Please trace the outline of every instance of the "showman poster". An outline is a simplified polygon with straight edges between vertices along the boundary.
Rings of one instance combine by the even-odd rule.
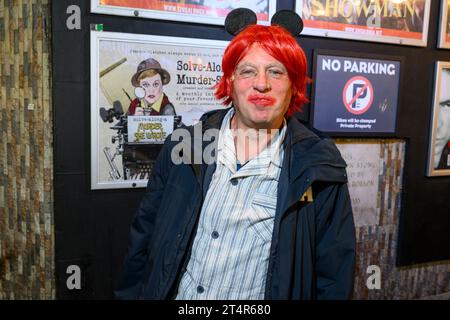
[[[392,43],[404,45],[427,46],[427,39],[429,20],[431,0],[405,0],[401,1],[381,0],[296,0],[296,10],[304,21],[304,30],[301,34],[326,37],[350,39],[368,41]]]
[[[195,124],[205,112],[224,107],[215,97],[213,87],[222,77],[221,63],[226,41],[128,34],[122,33],[91,31],[91,189],[145,187],[155,161],[167,136],[177,127]]]
[[[395,133],[397,109],[399,96],[399,86],[401,66],[401,60],[394,60],[357,57],[322,53],[316,53],[315,60],[313,83],[313,107],[312,111],[313,125],[316,129],[326,132],[366,135]]]

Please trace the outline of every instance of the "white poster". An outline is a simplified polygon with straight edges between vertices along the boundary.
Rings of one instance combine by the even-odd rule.
[[[380,143],[338,143],[337,146],[347,164],[348,184],[356,227],[371,225],[377,225],[379,220],[378,197],[380,166],[381,159],[380,156]]]
[[[204,112],[224,107],[221,103],[215,99],[213,87],[222,77],[221,62],[224,49],[228,43],[223,41],[130,34],[91,31],[91,189],[145,187],[154,162],[161,148],[164,138],[179,126],[195,124]]]

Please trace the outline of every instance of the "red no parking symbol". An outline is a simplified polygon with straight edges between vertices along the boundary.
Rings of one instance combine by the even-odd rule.
[[[372,104],[374,96],[374,93],[372,85],[368,79],[364,77],[360,76],[355,76],[348,81],[345,86],[343,92],[343,101],[345,106],[347,110],[353,114],[359,115],[365,113],[369,109]]]

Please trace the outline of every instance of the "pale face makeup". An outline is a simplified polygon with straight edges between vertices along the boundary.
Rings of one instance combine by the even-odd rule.
[[[145,95],[144,99],[149,106],[150,106],[156,102],[161,96],[163,92],[163,88],[162,81],[160,74],[155,74],[154,76],[143,78],[139,83],[141,87],[145,90]]]

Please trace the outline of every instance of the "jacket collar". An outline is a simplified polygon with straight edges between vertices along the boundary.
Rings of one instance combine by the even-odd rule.
[[[232,107],[228,107],[230,108],[215,110],[206,113],[200,118],[200,122],[202,122],[202,130],[203,132],[209,129],[220,129],[222,122],[226,114]]]
[[[320,138],[313,132],[307,128],[292,116],[288,121],[288,133],[285,142],[285,146],[290,146],[290,148],[286,148],[284,166],[288,166],[287,177],[290,183],[295,180],[308,170],[310,170],[308,179],[312,181],[318,179],[325,181],[347,182],[347,178],[345,172],[346,163],[342,158],[339,151],[333,142],[329,139],[324,139]]]
[[[320,139],[317,135],[302,124],[294,117],[290,117],[287,121],[287,131],[284,146],[290,146],[290,148],[285,148],[285,153],[283,167],[287,167],[287,177],[290,183],[295,180],[304,173],[307,169],[325,165],[327,170],[315,170],[311,175],[310,179],[320,179],[326,181],[331,181],[346,182],[347,178],[342,169],[346,167],[346,164],[335,145],[328,139]],[[211,111],[203,115],[200,121],[202,121],[202,131],[204,132],[209,129],[220,129],[223,119],[230,108]],[[200,173],[200,168],[193,168],[196,172]]]
[[[286,148],[285,160],[283,165],[289,165],[289,181],[293,181],[305,170],[309,167],[320,165],[326,165],[332,168],[345,168],[346,164],[335,145],[328,139],[320,139],[317,135],[302,124],[294,117],[290,117],[287,121],[287,128],[286,137],[284,143],[285,148],[288,144],[291,148]],[[203,115],[201,119],[203,132],[209,129],[220,129],[223,119],[230,108],[211,111]]]
[[[197,124],[193,126],[193,132],[200,129],[202,133],[200,137],[194,133],[194,140],[191,145],[192,149],[192,153],[193,155],[196,151],[203,155],[203,152],[208,144],[212,143],[216,145],[212,149],[217,151],[217,138],[213,141],[204,141],[203,137],[206,131],[210,129],[215,129],[220,130],[221,125],[224,118],[231,107],[229,108],[209,111],[202,116]],[[205,173],[206,166],[203,160],[201,165],[191,161],[190,162],[196,176],[198,183],[203,187],[203,177]],[[196,150],[200,146],[202,151]],[[202,140],[200,141],[195,141],[195,138]],[[207,183],[209,186],[209,181]]]

